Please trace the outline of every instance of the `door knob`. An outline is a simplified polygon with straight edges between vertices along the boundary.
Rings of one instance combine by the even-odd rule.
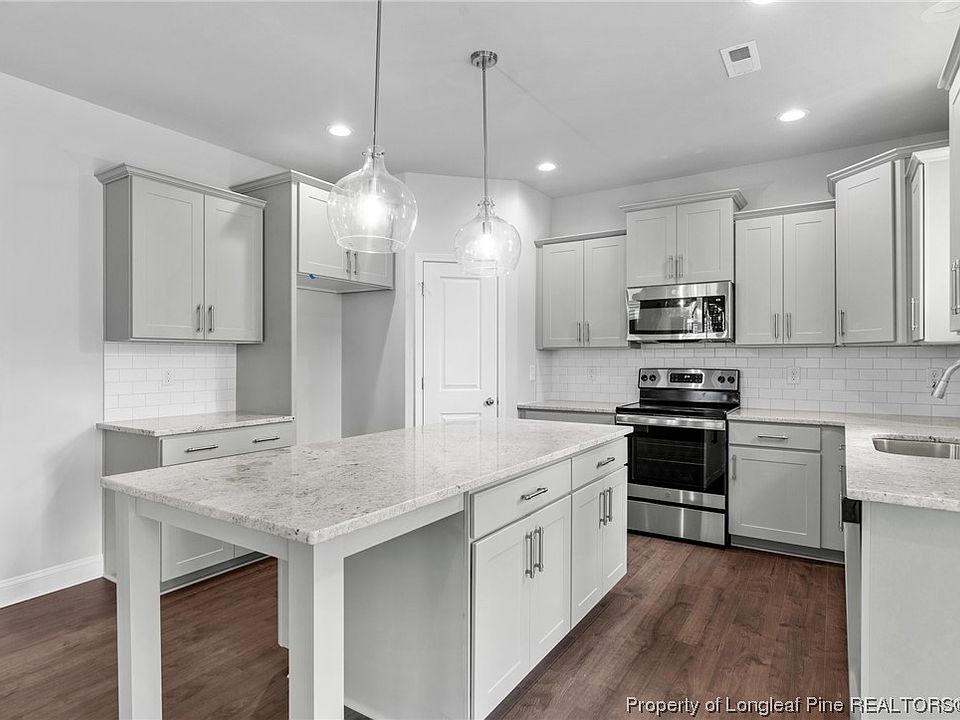
[[[494,397],[489,397],[484,400],[483,404],[488,407],[494,405],[496,401]]]

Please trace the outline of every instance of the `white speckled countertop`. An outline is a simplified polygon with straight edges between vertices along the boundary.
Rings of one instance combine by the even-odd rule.
[[[960,512],[960,461],[956,460],[909,456],[880,452],[873,447],[873,437],[931,440],[960,443],[960,419],[923,417],[819,413],[784,410],[756,410],[742,408],[729,415],[729,419],[773,423],[826,425],[837,425],[845,428],[846,461],[846,495],[852,499],[932,509]]]
[[[520,403],[516,407],[520,409],[592,413],[614,414],[616,406],[635,401],[635,398],[625,400],[619,403],[596,401],[572,401],[560,400],[556,401],[550,400]]]
[[[103,430],[158,437],[217,430],[221,430],[294,421],[293,416],[288,416],[230,411],[221,412],[106,422],[97,423],[97,428]]]
[[[363,528],[464,492],[502,481],[624,436],[630,428],[604,425],[527,420],[491,420],[429,425],[287,448],[104,477],[101,482],[104,488],[312,545]]]

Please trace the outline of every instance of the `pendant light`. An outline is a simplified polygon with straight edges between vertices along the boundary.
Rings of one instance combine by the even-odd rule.
[[[501,276],[509,274],[517,268],[521,251],[520,235],[514,226],[495,214],[493,202],[489,195],[487,172],[487,115],[486,70],[496,65],[498,57],[494,51],[478,50],[471,54],[470,62],[481,70],[482,108],[483,188],[483,195],[477,215],[459,229],[455,237],[455,251],[461,270],[466,274],[476,276]]]
[[[417,221],[417,204],[412,192],[399,180],[388,172],[383,159],[384,151],[377,143],[377,130],[379,93],[382,0],[377,1],[377,15],[373,131],[372,145],[363,153],[365,159],[360,169],[340,179],[333,188],[328,199],[327,211],[332,231],[339,245],[347,250],[370,253],[388,253],[402,250],[409,241]]]

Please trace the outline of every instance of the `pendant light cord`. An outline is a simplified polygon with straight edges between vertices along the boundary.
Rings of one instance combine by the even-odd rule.
[[[481,66],[482,82],[482,152],[483,158],[482,162],[483,168],[483,200],[485,209],[489,206],[489,202],[487,160],[487,115],[486,62]]]
[[[374,116],[373,114],[373,143],[374,152],[376,152],[379,97],[380,71],[381,61],[380,62],[381,46],[381,28],[382,0],[377,0],[376,46],[375,61]]]

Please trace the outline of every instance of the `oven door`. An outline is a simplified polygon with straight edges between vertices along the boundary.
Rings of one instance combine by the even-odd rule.
[[[727,440],[726,425],[724,420],[651,416],[617,415],[617,423],[633,425],[633,432],[627,436],[628,448],[628,497],[722,510],[726,508],[727,462]]]

